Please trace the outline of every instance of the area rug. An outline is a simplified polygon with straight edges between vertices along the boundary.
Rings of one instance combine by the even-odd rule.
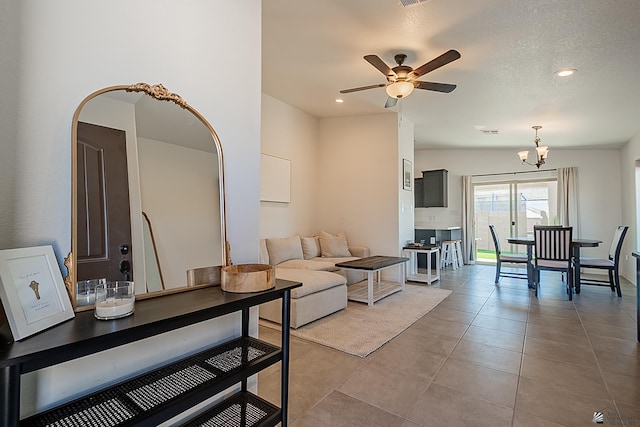
[[[297,329],[291,329],[291,335],[300,338],[334,348],[343,352],[361,357],[365,357],[402,332],[444,300],[452,292],[448,290],[432,288],[421,285],[413,285],[407,284],[404,291],[393,294],[377,302],[371,308],[367,304],[349,301],[346,309],[320,319]],[[261,319],[260,324],[266,327],[280,330],[280,325]]]

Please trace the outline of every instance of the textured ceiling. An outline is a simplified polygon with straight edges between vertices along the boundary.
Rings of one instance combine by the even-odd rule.
[[[376,54],[392,67],[394,54],[407,53],[406,64],[415,68],[450,49],[459,50],[462,58],[423,76],[420,80],[458,84],[451,94],[417,90],[392,109],[415,124],[416,148],[527,148],[534,137],[533,125],[542,125],[539,135],[545,145],[568,148],[618,146],[628,141],[640,131],[640,0],[430,0],[408,7],[402,6],[399,0],[265,0],[263,4],[262,86],[263,92],[319,118],[385,113],[386,92],[381,88],[341,95],[338,90],[385,82],[384,76],[362,58],[366,54]],[[554,75],[555,70],[566,67],[578,69],[574,76],[562,79]],[[484,134],[480,128],[498,130],[498,134]],[[344,98],[344,104],[335,104],[336,97]]]

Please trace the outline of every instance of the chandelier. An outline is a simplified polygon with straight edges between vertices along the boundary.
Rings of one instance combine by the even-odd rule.
[[[536,163],[531,163],[527,161],[529,153],[529,151],[525,150],[518,152],[518,155],[523,164],[528,164],[540,168],[541,165],[545,164],[545,160],[547,159],[549,150],[548,146],[540,146],[540,139],[537,134],[538,130],[542,128],[542,126],[537,125],[532,127],[535,131],[535,138],[534,140],[537,160]]]

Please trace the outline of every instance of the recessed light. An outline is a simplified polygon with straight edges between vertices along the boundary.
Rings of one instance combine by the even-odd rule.
[[[342,103],[344,102],[343,99],[342,99],[339,98],[334,101],[337,103]]]
[[[559,70],[558,69],[555,74],[560,77],[567,77],[572,75],[577,71],[576,69],[568,68],[564,68]]]

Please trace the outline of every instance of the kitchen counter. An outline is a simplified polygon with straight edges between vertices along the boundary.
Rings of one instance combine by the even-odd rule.
[[[430,245],[436,245],[440,246],[440,242],[444,240],[462,240],[462,228],[459,226],[443,226],[438,228],[415,228],[414,233],[414,241],[417,242],[424,240],[425,244]],[[426,254],[418,254],[418,268],[423,269],[427,267]]]

